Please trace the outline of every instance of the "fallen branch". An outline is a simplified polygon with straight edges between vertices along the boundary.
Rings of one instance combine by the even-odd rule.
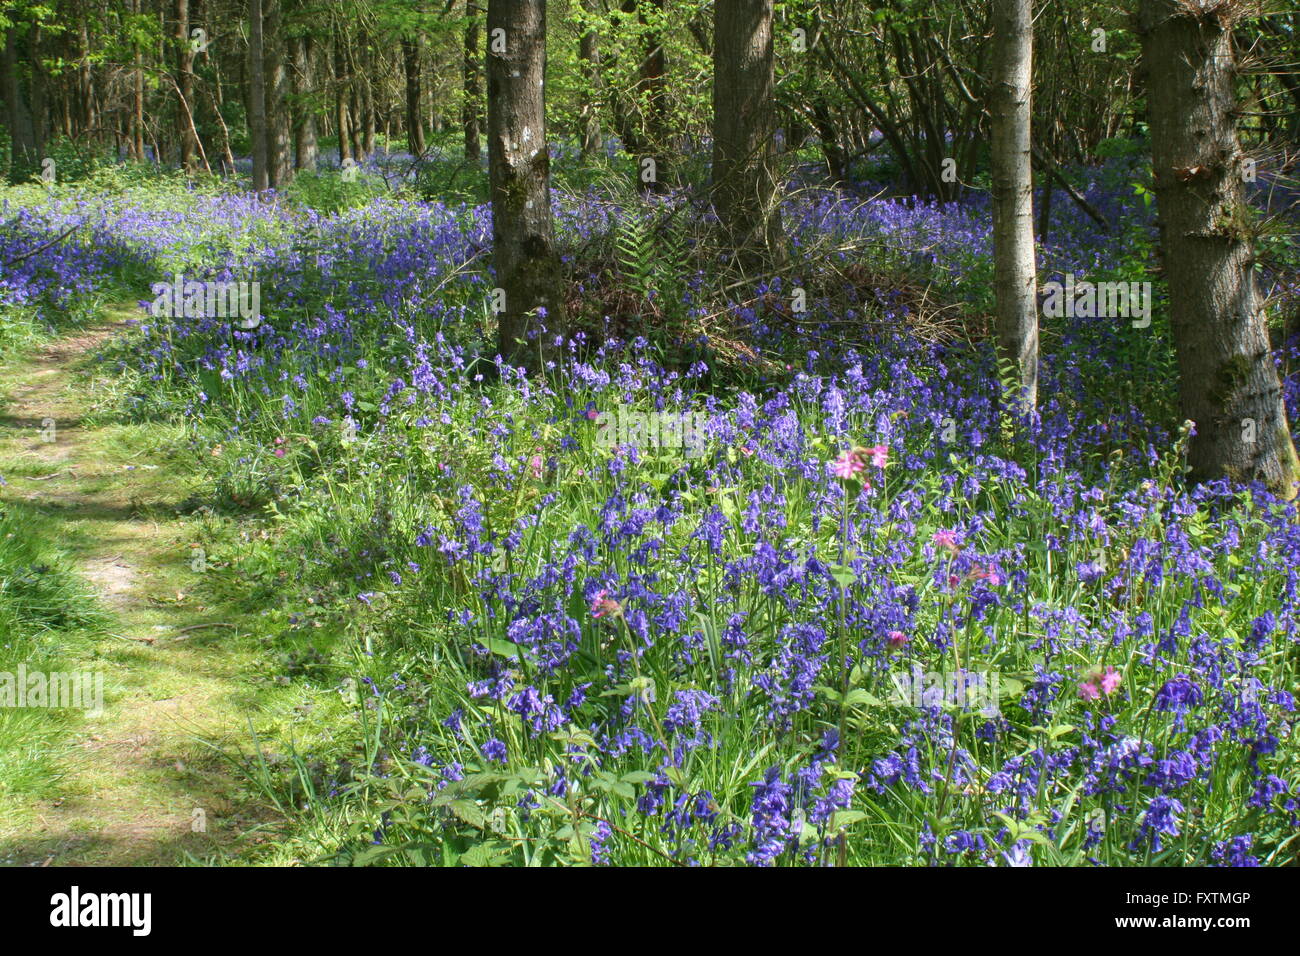
[[[237,625],[226,623],[216,622],[193,625],[179,629],[176,633],[170,640],[173,641],[188,639],[181,636],[196,630],[208,628],[215,628],[219,627],[224,628],[237,629]]]
[[[41,252],[68,237],[72,232],[84,225],[84,221],[76,223],[64,232],[45,243],[25,253],[3,263],[6,268],[33,256]]]

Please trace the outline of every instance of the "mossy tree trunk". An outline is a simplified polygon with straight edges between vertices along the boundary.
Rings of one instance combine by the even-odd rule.
[[[473,163],[476,169],[481,161],[480,121],[481,113],[480,105],[479,56],[479,25],[480,7],[471,0],[466,0],[465,13],[467,21],[463,36],[463,76],[462,124],[464,136],[464,152],[466,159]]]
[[[741,260],[749,262],[778,255],[782,243],[773,144],[774,104],[773,0],[715,0],[714,57],[712,196],[723,239],[734,249]]]
[[[489,179],[493,222],[493,252],[497,286],[504,294],[504,310],[499,312],[499,353],[509,362],[537,371],[554,335],[564,331],[558,261],[554,245],[550,199],[549,161],[544,103],[546,0],[490,0],[487,9],[487,75]],[[538,335],[543,325],[551,332],[546,336]]]
[[[991,168],[996,312],[1000,356],[1012,369],[1022,402],[1031,409],[1036,404],[1038,371],[1037,289],[1033,221],[1031,156],[1032,0],[994,0],[992,7],[993,35],[993,73],[989,94],[991,125]]]
[[[1188,453],[1194,482],[1224,477],[1239,481],[1260,480],[1285,497],[1294,497],[1300,469],[1286,417],[1282,389],[1253,272],[1254,251],[1243,187],[1243,158],[1235,125],[1233,26],[1245,4],[1227,3],[1204,9],[1185,0],[1142,0],[1139,22],[1143,42],[1155,191],[1159,212],[1163,266],[1169,289],[1171,320],[1178,362],[1181,414],[1196,424]]]

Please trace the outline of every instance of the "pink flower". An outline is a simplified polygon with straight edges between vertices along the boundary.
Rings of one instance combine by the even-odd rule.
[[[541,479],[543,474],[543,457],[539,454],[535,454],[529,460],[528,464],[531,476],[535,479]]]
[[[865,465],[853,451],[849,450],[844,452],[831,463],[831,470],[833,475],[838,478],[844,480],[852,479],[865,470]]]
[[[947,550],[952,554],[956,554],[959,548],[955,531],[945,529],[941,529],[933,534],[933,540],[934,544]]]
[[[910,640],[908,636],[899,630],[894,630],[887,633],[887,640],[890,646],[895,648],[905,646]]]
[[[599,417],[599,413],[594,409],[588,409],[586,412],[586,417],[590,420],[594,420]]]
[[[1109,665],[1103,670],[1099,668],[1092,670],[1079,685],[1079,694],[1081,698],[1091,701],[1100,699],[1103,695],[1109,696],[1117,690],[1121,682],[1121,675],[1114,667]]]
[[[870,457],[872,465],[877,468],[883,469],[886,465],[889,448],[887,445],[875,445],[864,450]]]
[[[607,615],[618,616],[622,614],[622,607],[617,601],[610,597],[608,591],[602,589],[595,596],[591,605],[592,614],[594,618],[600,618]]]
[[[1112,666],[1108,666],[1101,678],[1101,687],[1104,693],[1108,696],[1118,689],[1121,682],[1121,676],[1117,670]]]

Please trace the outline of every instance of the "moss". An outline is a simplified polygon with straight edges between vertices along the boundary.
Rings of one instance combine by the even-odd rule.
[[[1234,393],[1247,381],[1253,365],[1246,356],[1238,354],[1233,356],[1220,365],[1216,373],[1213,387],[1209,392],[1208,397],[1218,409],[1225,410]]]

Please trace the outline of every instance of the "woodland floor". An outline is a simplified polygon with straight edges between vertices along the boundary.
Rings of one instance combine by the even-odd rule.
[[[222,754],[249,749],[255,724],[273,715],[283,691],[259,669],[250,640],[257,627],[226,602],[204,603],[199,575],[191,568],[191,521],[185,510],[193,485],[180,431],[171,425],[126,423],[98,415],[101,384],[88,371],[88,355],[120,328],[127,309],[108,310],[102,323],[64,337],[0,371],[4,394],[0,414],[0,471],[9,481],[0,491],[0,505],[18,502],[51,518],[59,532],[57,544],[92,587],[110,620],[102,632],[75,636],[61,650],[62,666],[71,671],[104,670],[106,700],[101,716],[77,715],[64,738],[53,795],[34,800],[0,792],[0,865],[163,865],[190,862],[232,862],[272,837],[275,814],[259,801],[234,763]],[[55,420],[55,441],[41,437],[42,421]]]

